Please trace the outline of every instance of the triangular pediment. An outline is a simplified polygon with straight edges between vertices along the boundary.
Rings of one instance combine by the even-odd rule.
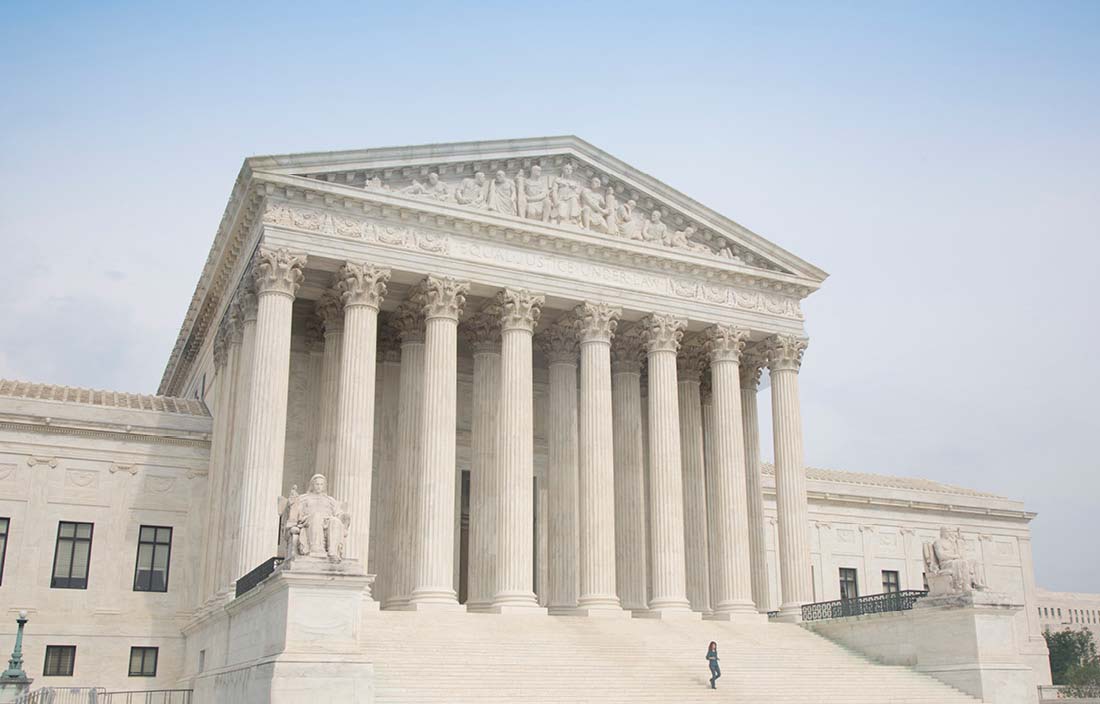
[[[630,241],[656,248],[794,276],[818,285],[828,274],[681,193],[578,138],[567,136],[529,139],[472,142],[249,158],[248,167],[255,173],[266,172],[363,190],[367,194],[382,194],[423,201],[581,231],[614,240]]]

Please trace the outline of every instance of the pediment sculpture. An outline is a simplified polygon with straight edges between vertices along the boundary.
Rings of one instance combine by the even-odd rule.
[[[326,493],[328,483],[322,474],[314,474],[310,481],[309,490],[304,494],[298,494],[295,486],[288,497],[280,499],[280,512],[282,519],[282,538],[284,542],[286,560],[292,561],[300,557],[326,559],[332,562],[340,562],[344,559],[346,536],[350,521],[346,503],[338,501]]]
[[[414,179],[407,185],[385,183],[378,175],[368,175],[362,187],[368,190],[378,190],[437,201],[562,226],[567,226],[676,250],[705,254],[735,262],[763,266],[750,255],[743,261],[735,245],[721,238],[714,244],[703,243],[704,233],[691,223],[678,231],[666,224],[661,209],[642,210],[634,199],[625,199],[615,186],[595,175],[583,180],[575,176],[573,163],[565,162],[557,175],[544,175],[543,168],[537,164],[514,175],[498,170],[490,174],[477,170],[452,184],[442,179],[438,171],[428,171],[424,180]]]
[[[934,541],[923,545],[923,552],[926,576],[930,597],[947,596],[969,594],[975,591],[986,591],[986,582],[982,563],[963,556],[961,530],[942,527],[940,533],[940,537]]]

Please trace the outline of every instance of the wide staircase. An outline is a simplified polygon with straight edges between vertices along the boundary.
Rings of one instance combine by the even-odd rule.
[[[910,668],[876,664],[798,626],[778,623],[737,624],[709,621],[670,621],[452,613],[375,612],[364,617],[363,648],[374,664],[377,704],[487,704],[527,702],[613,703],[656,702],[676,704],[699,702],[738,702],[744,704],[973,704],[980,701]],[[716,690],[710,690],[705,651],[711,639],[718,643],[723,675]]]

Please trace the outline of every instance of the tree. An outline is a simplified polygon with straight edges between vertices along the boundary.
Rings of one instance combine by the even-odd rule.
[[[1044,633],[1049,653],[1052,681],[1056,685],[1071,684],[1070,679],[1071,671],[1074,677],[1084,682],[1089,679],[1090,672],[1100,681],[1100,659],[1097,655],[1097,648],[1092,632],[1084,628],[1077,631],[1068,629],[1052,632],[1048,627]]]
[[[1071,666],[1066,673],[1066,683],[1062,691],[1065,696],[1073,698],[1091,698],[1100,697],[1100,660],[1094,659],[1092,663]]]

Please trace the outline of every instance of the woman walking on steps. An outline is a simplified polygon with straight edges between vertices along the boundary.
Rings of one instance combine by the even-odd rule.
[[[721,676],[721,672],[720,668],[716,642],[710,642],[706,656],[710,668],[711,674],[710,684],[712,689],[716,689],[715,681]]]

